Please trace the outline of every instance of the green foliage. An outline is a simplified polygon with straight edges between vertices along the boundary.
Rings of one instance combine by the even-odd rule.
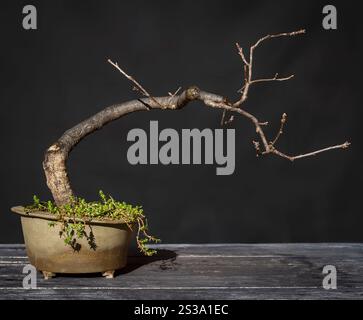
[[[34,195],[33,200],[33,204],[24,208],[28,212],[41,211],[50,213],[57,216],[57,220],[53,222],[49,222],[49,227],[54,227],[56,223],[60,223],[61,227],[60,235],[63,239],[66,245],[70,245],[75,250],[79,250],[81,246],[77,243],[77,239],[86,238],[91,248],[96,249],[95,239],[93,235],[91,225],[88,224],[90,231],[87,235],[86,228],[87,222],[94,220],[119,220],[126,224],[132,231],[137,225],[137,234],[136,238],[139,249],[146,255],[151,256],[157,252],[151,249],[146,245],[151,242],[159,242],[160,240],[148,234],[148,226],[146,218],[143,211],[142,206],[133,206],[123,202],[116,201],[110,196],[106,196],[100,189],[99,193],[100,201],[88,202],[82,198],[72,198],[69,204],[58,207],[53,201],[41,201],[38,197]]]

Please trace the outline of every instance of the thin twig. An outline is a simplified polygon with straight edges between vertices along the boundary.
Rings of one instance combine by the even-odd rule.
[[[226,113],[228,111],[224,110],[223,111],[223,112],[221,120],[220,125],[223,126],[225,125],[225,121]]]
[[[225,110],[224,109],[221,121],[221,126],[224,126],[229,124],[233,122],[234,120],[234,115],[228,116],[230,117],[226,120],[227,111]]]
[[[244,63],[244,64],[248,66],[249,64],[249,62],[247,62],[245,55],[244,55],[242,47],[238,44],[240,43],[236,43],[236,46],[239,54],[241,58]]]
[[[283,114],[280,121],[280,127],[278,132],[275,138],[270,144],[273,146],[274,146],[280,137],[283,133],[283,129],[285,124],[287,120],[287,115],[288,114],[284,113]]]
[[[287,159],[291,161],[294,161],[298,159],[314,156],[321,153],[332,150],[339,149],[346,149],[352,144],[349,142],[345,142],[345,143],[338,145],[328,147],[311,152],[294,156],[290,156],[283,153],[275,149],[274,149],[270,152],[273,153],[277,155]]]
[[[182,88],[183,87],[179,87],[174,93],[168,92],[168,95],[173,98],[174,97],[179,93]]]
[[[289,75],[291,76],[279,78],[278,75],[278,73],[277,72],[273,78],[265,78],[253,80],[250,83],[250,85],[257,83],[268,82],[276,81],[280,82],[289,80],[295,77],[293,76],[295,75]],[[243,87],[238,90],[238,93],[243,93],[243,91],[245,87],[245,84]]]
[[[270,123],[266,121],[267,122],[260,122],[259,125],[262,126],[266,126]]]
[[[170,97],[169,101],[168,102],[169,104],[172,100],[172,98],[173,100],[178,93],[179,93],[182,88],[183,87],[179,87],[174,93],[168,92],[168,94]]]
[[[300,29],[300,30],[287,33],[281,33],[277,34],[267,35],[265,37],[261,38],[251,47],[253,50],[259,46],[262,42],[267,40],[269,39],[281,37],[289,37],[304,34],[306,33],[306,30],[304,29]]]
[[[122,68],[120,68],[117,62],[114,62],[109,59],[107,61],[113,66],[122,74],[136,86],[135,88],[139,91],[145,96],[151,99],[151,100],[162,108],[164,108],[153,96],[149,94],[147,90],[138,82],[131,76],[126,73]]]
[[[291,75],[287,77],[280,78],[279,79],[278,74],[277,72],[273,78],[259,79],[251,81],[251,84],[262,82],[279,81],[286,81],[291,79],[295,76],[293,75]]]
[[[251,85],[256,83],[272,81],[284,81],[289,80],[294,77],[292,76],[282,78],[278,78],[278,74],[276,73],[275,77],[271,78],[263,79],[252,80],[253,68],[254,50],[264,41],[269,39],[287,36],[289,37],[306,33],[304,29],[288,33],[284,33],[269,35],[259,39],[255,44],[250,47],[249,58],[248,62],[245,56],[242,48],[237,42],[236,44],[238,52],[244,64],[245,75],[244,76],[244,84],[241,89],[237,90],[242,94],[239,100],[233,104],[234,107],[238,107],[244,103],[247,99],[249,90]]]

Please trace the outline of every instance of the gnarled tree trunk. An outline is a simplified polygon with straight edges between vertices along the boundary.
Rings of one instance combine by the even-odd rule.
[[[175,110],[180,109],[186,105],[189,101],[197,99],[201,96],[199,89],[195,87],[191,87],[180,95],[155,98],[148,98],[131,101],[116,105],[110,106],[68,130],[54,143],[46,150],[43,165],[46,177],[47,183],[56,204],[59,206],[69,203],[73,193],[67,171],[66,163],[69,155],[74,146],[78,144],[84,137],[101,128],[108,123],[130,113],[138,111],[144,111],[152,109],[163,109]],[[203,97],[213,98],[219,100],[223,98],[206,93],[202,93]]]

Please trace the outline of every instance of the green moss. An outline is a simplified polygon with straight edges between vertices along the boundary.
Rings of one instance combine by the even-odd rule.
[[[147,244],[151,242],[159,242],[160,240],[148,234],[148,226],[146,217],[141,206],[133,206],[124,202],[115,201],[111,196],[107,196],[101,191],[99,191],[100,201],[88,202],[82,198],[72,198],[69,204],[58,207],[53,201],[42,201],[36,196],[33,197],[33,204],[25,207],[26,212],[42,211],[56,215],[61,226],[60,237],[62,237],[66,245],[70,245],[75,250],[80,249],[76,239],[86,238],[91,248],[96,249],[96,240],[92,233],[92,228],[88,234],[85,227],[87,221],[98,220],[120,220],[126,224],[131,230],[136,224],[137,228],[136,242],[140,251],[149,256],[153,255],[156,251],[149,248]],[[49,222],[50,228],[55,226],[55,222]]]

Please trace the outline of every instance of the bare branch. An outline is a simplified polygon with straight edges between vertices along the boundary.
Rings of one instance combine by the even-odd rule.
[[[262,126],[266,126],[270,123],[268,122],[260,122],[259,125]]]
[[[226,125],[225,124],[225,119],[227,111],[225,110],[223,110],[223,112],[220,124],[222,126]]]
[[[172,101],[182,88],[183,87],[179,87],[174,93],[168,92],[168,94],[170,97],[169,102]]]
[[[49,147],[45,153],[45,158],[43,164],[48,186],[51,191],[55,201],[58,206],[70,203],[73,196],[73,193],[67,173],[66,162],[71,151],[78,143],[88,135],[103,127],[105,125],[129,113],[154,109],[163,109],[176,110],[184,108],[190,101],[197,100],[203,102],[206,106],[223,110],[222,124],[232,122],[234,118],[233,114],[226,122],[224,117],[229,113],[237,113],[246,118],[253,124],[260,141],[252,141],[258,156],[272,154],[287,159],[291,161],[316,155],[328,151],[336,149],[345,149],[351,146],[349,142],[321,149],[311,152],[294,156],[287,155],[274,147],[276,143],[282,134],[285,123],[287,119],[286,113],[282,115],[280,128],[276,136],[272,141],[267,139],[266,135],[262,127],[267,125],[267,122],[261,122],[252,114],[246,111],[239,106],[247,99],[250,86],[256,83],[274,81],[283,81],[291,79],[293,76],[283,78],[279,78],[277,74],[272,78],[252,80],[253,62],[253,54],[255,49],[264,41],[268,39],[286,36],[293,36],[305,33],[305,29],[299,31],[266,36],[258,40],[250,49],[249,62],[246,58],[241,47],[236,43],[239,54],[244,64],[244,79],[245,83],[241,90],[241,97],[236,103],[230,103],[225,97],[212,93],[201,91],[198,87],[192,86],[185,90],[179,94],[180,89],[168,96],[158,97],[154,97],[137,81],[120,68],[117,63],[107,60],[110,64],[135,85],[136,90],[140,91],[146,98],[126,102],[106,108],[68,130],[53,144]]]
[[[305,29],[300,29],[300,30],[287,33],[283,33],[268,35],[258,40],[251,48],[253,50],[259,46],[262,42],[267,40],[269,39],[281,37],[289,37],[303,34],[307,33]]]
[[[225,110],[229,112],[235,112],[247,118],[254,124],[256,132],[259,136],[264,147],[264,151],[261,151],[259,142],[253,141],[253,143],[257,152],[257,155],[261,154],[263,155],[274,154],[278,156],[282,157],[291,161],[316,155],[320,153],[336,149],[345,149],[349,147],[351,143],[347,142],[342,144],[328,147],[311,152],[294,156],[290,156],[278,150],[274,146],[274,144],[282,133],[282,129],[280,126],[280,130],[277,136],[274,140],[274,143],[268,143],[266,136],[262,128],[261,124],[256,117],[243,109],[234,107],[229,105],[224,102],[217,102],[208,100],[202,98],[203,102],[208,106]],[[281,121],[281,127],[285,124],[287,117],[283,115]]]
[[[227,125],[233,122],[234,120],[234,115],[231,115],[226,121],[225,117],[226,118],[227,111],[225,110],[224,109],[221,121],[221,126]]]
[[[238,53],[244,64],[244,77],[245,85],[239,90],[242,94],[240,99],[236,102],[232,104],[228,103],[225,98],[220,99],[220,97],[213,94],[202,92],[199,93],[198,99],[204,102],[208,106],[223,109],[223,113],[221,123],[223,125],[233,122],[234,118],[233,114],[227,121],[225,118],[228,112],[236,112],[252,121],[255,127],[256,133],[259,135],[265,151],[261,151],[260,144],[259,142],[253,141],[256,150],[258,155],[263,154],[263,155],[272,154],[278,155],[291,161],[298,159],[316,155],[323,152],[335,149],[345,149],[351,144],[347,142],[346,143],[295,156],[290,156],[283,153],[276,149],[275,145],[282,134],[284,126],[287,120],[287,116],[285,112],[281,118],[279,131],[273,140],[269,142],[261,126],[267,126],[269,122],[261,122],[252,114],[240,108],[240,105],[247,99],[250,86],[256,83],[276,81],[286,81],[292,79],[294,75],[279,78],[277,72],[273,78],[267,78],[252,80],[253,63],[254,55],[254,50],[263,42],[269,39],[281,37],[289,37],[297,35],[304,34],[305,30],[304,29],[292,32],[268,35],[258,40],[255,44],[250,47],[249,61],[248,62],[242,48],[237,42],[236,45]],[[164,109],[166,107],[161,104],[146,91],[134,78],[130,76],[121,69],[118,64],[108,60],[109,64],[110,63],[126,77],[135,84],[138,89],[146,96],[155,102]],[[175,98],[180,89],[180,87],[174,94],[168,93],[171,99]]]
[[[174,93],[168,92],[168,95],[171,97],[175,97],[179,92],[182,88],[183,87],[179,87]]]
[[[244,64],[248,66],[249,64],[249,62],[247,62],[245,55],[244,55],[242,47],[238,44],[240,43],[236,43],[236,46],[239,54]]]
[[[131,76],[127,74],[124,70],[120,68],[117,62],[116,63],[108,59],[107,61],[113,66],[122,74],[129,80],[133,83],[134,83],[135,87],[134,88],[138,91],[139,91],[145,96],[149,98],[155,102],[155,103],[159,104],[159,102],[149,94],[147,90],[138,82]],[[160,107],[164,108],[161,104]]]
[[[244,64],[244,84],[241,89],[237,90],[242,94],[239,100],[233,104],[234,107],[238,107],[244,103],[247,99],[249,90],[251,85],[257,83],[273,81],[284,81],[289,80],[294,77],[292,75],[288,77],[278,78],[277,72],[273,78],[262,79],[252,80],[253,68],[254,51],[262,42],[272,38],[285,37],[289,37],[297,35],[304,34],[306,30],[300,30],[288,33],[282,33],[278,34],[268,35],[258,40],[254,45],[250,47],[249,58],[249,62],[246,58],[240,45],[237,42],[236,44],[238,52]]]
[[[251,84],[262,82],[279,81],[286,81],[291,79],[295,76],[293,75],[291,75],[287,77],[280,78],[279,79],[278,74],[277,72],[273,78],[259,79],[251,81]]]
[[[280,121],[280,127],[278,132],[275,138],[271,143],[270,141],[270,145],[274,146],[280,137],[283,133],[283,129],[285,124],[287,120],[287,115],[288,114],[284,113],[283,114]]]
[[[261,122],[263,126],[265,123],[259,121],[255,116],[248,112],[240,108],[237,108],[233,106],[226,104],[225,101],[217,101],[217,102],[212,100],[203,98],[202,94],[200,100],[201,100],[208,106],[214,108],[222,109],[227,111],[234,112],[238,113],[247,118],[254,124],[256,132],[259,135],[265,149],[267,152],[270,148],[263,130],[262,131]]]
[[[315,151],[295,156],[290,156],[283,153],[275,149],[274,148],[271,152],[277,155],[287,159],[291,161],[308,157],[314,156],[327,151],[338,149],[346,149],[352,144],[349,142],[345,142],[345,143],[338,145],[332,146]]]
[[[257,83],[268,82],[276,81],[280,82],[289,80],[295,77],[293,76],[295,75],[289,75],[291,76],[279,78],[278,75],[278,73],[277,72],[273,78],[267,78],[252,80],[250,83],[250,85]],[[243,91],[245,87],[245,85],[237,91],[239,92],[237,93],[243,93]]]

